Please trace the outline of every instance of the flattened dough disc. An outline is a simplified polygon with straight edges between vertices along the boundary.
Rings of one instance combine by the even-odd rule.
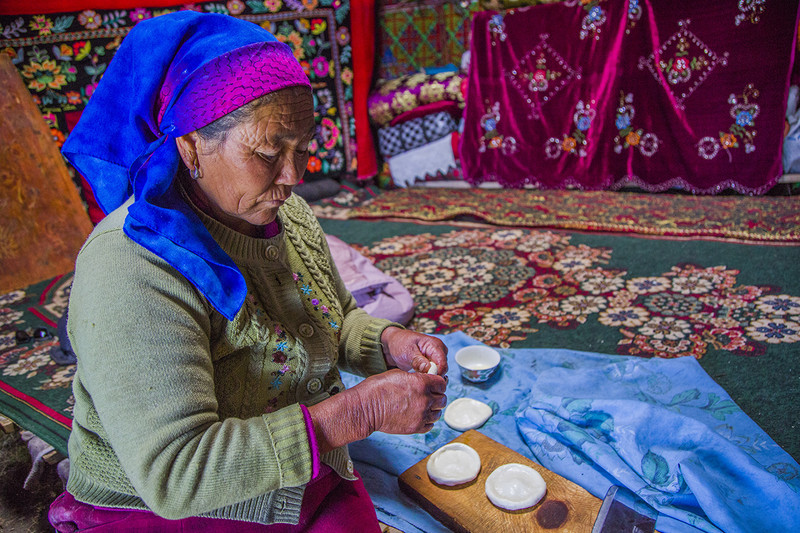
[[[493,414],[492,408],[488,405],[480,401],[469,398],[459,398],[449,403],[444,412],[444,422],[453,429],[459,431],[464,431],[478,428],[484,424]]]

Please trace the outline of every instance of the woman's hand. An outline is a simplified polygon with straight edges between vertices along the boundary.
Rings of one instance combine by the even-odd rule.
[[[443,342],[434,337],[396,327],[392,326],[385,328],[381,336],[384,355],[388,366],[407,371],[412,369],[418,372],[424,373],[428,371],[431,362],[435,363],[437,367],[436,373],[441,376],[445,376],[447,372],[447,349]]]
[[[446,403],[447,348],[438,338],[391,326],[384,330],[381,337],[384,355],[388,365],[398,368],[369,377],[355,386],[308,408],[314,425],[318,444],[322,453],[343,445],[366,438],[374,431],[396,434],[424,433],[430,430],[441,415]],[[427,374],[432,362],[437,365],[437,375]]]
[[[395,369],[368,378],[350,390],[358,394],[362,422],[370,432],[379,431],[392,434],[402,434],[423,433],[429,431],[440,417],[447,401],[445,394],[446,382],[442,377],[420,373],[411,373]]]
[[[396,434],[423,433],[429,431],[440,417],[446,403],[446,382],[442,376],[408,372],[394,369],[367,378],[353,387],[308,408],[313,422],[320,452],[325,453],[332,449],[367,437],[374,431]]]

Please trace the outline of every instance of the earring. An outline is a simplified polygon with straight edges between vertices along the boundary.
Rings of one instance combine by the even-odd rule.
[[[202,177],[198,166],[196,166],[191,170],[191,175],[192,179],[196,181]]]

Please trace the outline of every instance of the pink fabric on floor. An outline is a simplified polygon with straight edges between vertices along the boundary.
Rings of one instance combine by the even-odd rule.
[[[353,482],[340,478],[328,465],[323,465],[321,477],[307,485],[301,509],[300,521],[297,525],[283,524],[265,525],[242,521],[196,517],[179,520],[166,520],[149,511],[101,508],[80,502],[65,490],[51,505],[48,518],[59,533],[87,532],[96,533],[257,533],[297,533],[301,532],[318,533],[381,532],[373,505],[360,477]]]
[[[325,236],[338,271],[347,288],[352,294],[358,306],[374,317],[387,319],[402,324],[408,324],[414,314],[415,304],[409,291],[396,279],[381,271],[355,249],[337,237],[330,235]]]

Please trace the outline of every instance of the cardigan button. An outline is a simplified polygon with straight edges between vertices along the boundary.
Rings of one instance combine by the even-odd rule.
[[[272,260],[276,259],[278,255],[278,250],[276,246],[272,245],[271,245],[269,246],[268,246],[265,253],[267,258],[267,259]]]
[[[277,511],[281,511],[283,510],[285,506],[285,502],[282,500],[277,500],[275,503],[275,508]]]
[[[314,335],[314,329],[312,325],[307,323],[304,323],[299,326],[298,330],[300,334],[304,337],[308,338]]]
[[[314,394],[318,393],[322,388],[322,381],[318,378],[313,378],[308,382],[306,387],[309,393]]]
[[[354,470],[354,466],[353,461],[348,459],[346,468],[347,468],[348,473],[353,474]]]

